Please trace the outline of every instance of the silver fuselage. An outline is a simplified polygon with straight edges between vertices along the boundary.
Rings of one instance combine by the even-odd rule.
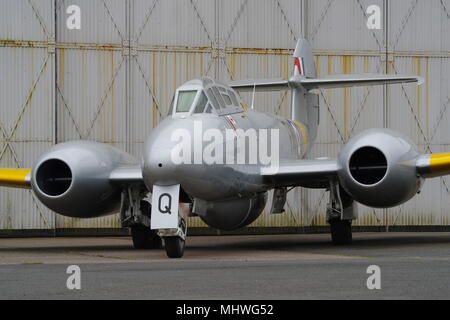
[[[210,164],[203,163],[174,164],[172,160],[172,153],[176,144],[171,137],[175,130],[185,129],[191,136],[195,136],[195,126],[201,126],[203,130],[214,129],[220,130],[224,137],[231,129],[225,116],[213,114],[194,114],[185,118],[176,118],[169,116],[160,123],[150,134],[147,141],[142,165],[144,181],[148,189],[152,191],[153,185],[169,185],[180,184],[181,188],[192,198],[199,202],[206,202],[207,209],[201,217],[205,222],[219,229],[235,229],[251,222],[260,214],[264,207],[266,200],[266,192],[270,187],[263,180],[260,174],[261,164],[216,163]],[[279,161],[300,159],[305,156],[308,149],[308,138],[301,129],[302,124],[276,116],[252,110],[228,115],[234,119],[235,127],[244,131],[251,129],[259,136],[259,129],[277,130],[280,140],[275,142],[279,148]],[[225,150],[224,158],[231,153],[236,156],[238,149],[238,140],[247,138],[236,135],[227,140],[234,140],[234,148],[230,149],[217,145],[216,147]],[[204,141],[197,141],[203,150],[208,143]],[[246,155],[251,152],[249,143],[245,143]],[[192,148],[197,147],[194,142]]]

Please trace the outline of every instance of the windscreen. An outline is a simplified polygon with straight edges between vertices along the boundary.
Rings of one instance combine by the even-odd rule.
[[[168,115],[171,115],[173,113],[174,101],[175,96],[173,96],[171,101],[169,110]]]
[[[177,105],[176,112],[189,112],[194,100],[197,93],[197,90],[193,90],[191,91],[180,91],[178,94]]]
[[[202,91],[200,96],[197,102],[196,107],[194,111],[194,113],[203,113],[205,109],[206,105],[208,101],[207,97],[206,96],[203,91]]]

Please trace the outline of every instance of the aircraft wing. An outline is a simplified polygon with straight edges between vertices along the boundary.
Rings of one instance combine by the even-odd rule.
[[[262,167],[261,172],[264,182],[275,187],[301,186],[311,188],[328,188],[330,179],[336,178],[339,167],[339,162],[335,159],[317,159],[315,160],[297,160],[281,162],[277,168],[267,167]],[[439,154],[428,154],[422,155],[413,161],[413,163],[405,163],[405,165],[410,165],[415,166],[418,174],[424,178],[432,178],[444,176],[450,174],[450,153],[441,153]]]
[[[260,173],[266,183],[275,186],[294,186],[317,187],[327,187],[330,179],[336,177],[339,165],[336,159],[317,159],[313,160],[297,160],[281,162],[277,168],[267,167],[263,167]],[[417,160],[415,164],[418,174],[425,178],[432,178],[450,174],[450,153],[443,153],[439,154],[428,154],[420,156]],[[20,188],[31,188],[31,169],[27,168],[0,168],[0,186]],[[140,166],[125,166],[116,168],[110,173],[109,180],[113,183],[122,184],[143,183],[142,171]]]
[[[450,174],[450,153],[443,153],[439,154],[432,154],[422,155],[417,161],[416,165],[418,173],[422,176],[426,178],[431,178],[438,177]]]
[[[31,169],[27,168],[27,169],[23,168],[19,169],[17,168],[0,168],[0,186],[12,187],[19,188],[31,188]]]
[[[110,182],[115,183],[124,184],[139,183],[143,183],[143,179],[141,166],[139,165],[135,165],[137,166],[127,166],[119,167],[113,170],[110,175],[109,178]]]
[[[279,164],[278,168],[267,167],[261,168],[261,174],[265,183],[278,187],[285,186],[321,187],[321,188],[329,186],[329,180],[333,178],[337,175],[338,167],[338,163],[336,159],[318,159],[314,160],[298,160],[282,162]]]
[[[31,189],[31,168],[0,168],[0,186],[9,187]],[[109,176],[109,180],[113,183],[122,184],[143,183],[142,171],[140,166],[129,166],[119,167],[113,170]]]
[[[415,82],[419,85],[423,84],[423,79],[417,76],[403,75],[368,74],[351,75],[343,74],[341,75],[333,75],[321,78],[310,78],[294,77],[289,80],[279,79],[255,79],[231,82],[229,86],[238,91],[274,91],[285,90],[302,86],[308,90],[323,88],[325,89],[361,86],[382,85],[389,84],[408,83]]]

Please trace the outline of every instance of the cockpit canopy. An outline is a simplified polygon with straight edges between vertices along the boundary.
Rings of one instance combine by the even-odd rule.
[[[238,96],[234,90],[227,86],[216,82],[212,79],[208,77],[204,77],[199,79],[195,79],[187,82],[177,89],[171,107],[171,114],[175,117],[185,117],[192,114],[211,113],[220,115],[227,114],[238,113],[243,111]]]

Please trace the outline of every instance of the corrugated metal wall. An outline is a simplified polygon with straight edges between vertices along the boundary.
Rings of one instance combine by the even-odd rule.
[[[303,35],[312,42],[319,74],[364,72],[411,73],[423,76],[427,83],[421,87],[410,85],[400,86],[323,90],[320,95],[321,123],[317,145],[313,149],[312,156],[336,156],[344,142],[357,132],[369,127],[389,127],[404,133],[413,139],[424,152],[450,150],[450,134],[448,113],[450,84],[450,0],[163,0],[0,0],[0,94],[2,101],[0,108],[0,166],[31,166],[34,160],[53,143],[82,138],[109,143],[140,156],[145,137],[166,113],[174,89],[188,79],[204,75],[224,80],[260,77],[289,77],[292,67],[291,55],[297,39]],[[450,182],[443,178],[428,181],[421,194],[405,205],[390,210],[376,210],[360,206],[360,218],[355,224],[367,226],[420,225],[450,225]],[[106,228],[119,226],[118,216],[89,220],[69,219],[54,214],[42,206],[29,191],[3,189],[0,193],[0,229]],[[324,213],[327,196],[325,192],[296,189],[288,195],[287,215],[269,216],[266,211],[254,226],[312,226],[325,225]],[[284,93],[257,95],[257,109],[289,116],[289,96]],[[367,30],[365,10],[371,4],[378,4],[383,12],[383,30]],[[66,8],[74,3],[82,9],[82,30],[66,29]],[[198,219],[193,219],[190,226],[203,226]],[[243,95],[243,99],[249,101],[249,96]]]
[[[30,167],[38,156],[52,145],[53,141],[54,105],[54,78],[55,64],[53,51],[48,44],[53,42],[54,30],[54,2],[49,0],[35,2],[17,1],[0,1],[0,95],[1,99],[0,108],[0,167]],[[0,229],[52,229],[55,225],[55,215],[38,202],[31,191],[26,191],[2,188],[0,192]]]

